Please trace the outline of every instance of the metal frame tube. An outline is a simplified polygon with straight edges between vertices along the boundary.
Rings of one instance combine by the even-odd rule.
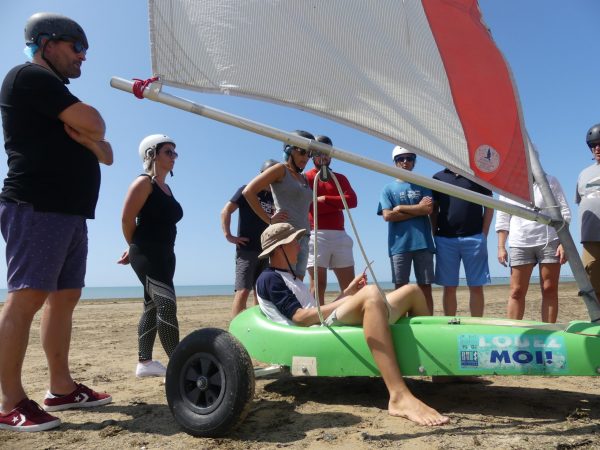
[[[156,82],[149,85],[143,92],[145,98],[205,117],[302,148],[309,150],[316,150],[337,159],[380,173],[407,181],[456,197],[491,208],[499,210],[531,220],[546,224],[550,224],[552,220],[550,216],[543,214],[537,210],[517,205],[505,203],[494,198],[458,187],[427,177],[370,159],[284,131],[231,114],[162,92],[162,83]],[[133,82],[117,77],[112,77],[110,84],[114,88],[133,93]]]

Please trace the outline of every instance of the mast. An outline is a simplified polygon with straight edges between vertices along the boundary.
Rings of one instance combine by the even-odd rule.
[[[579,288],[579,295],[582,296],[592,322],[600,321],[600,306],[596,297],[595,292],[588,277],[577,249],[569,230],[569,224],[563,219],[558,202],[551,190],[545,173],[540,163],[538,154],[531,143],[528,138],[528,150],[532,173],[536,182],[538,183],[544,201],[547,205],[551,205],[549,209],[549,214],[552,219],[549,225],[554,227],[559,237],[561,243],[568,257],[568,262]]]

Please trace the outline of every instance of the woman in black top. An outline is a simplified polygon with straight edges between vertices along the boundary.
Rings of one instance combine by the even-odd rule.
[[[176,299],[173,282],[175,267],[174,245],[176,236],[176,223],[183,217],[183,211],[165,181],[167,173],[171,173],[178,155],[175,151],[175,142],[166,135],[150,135],[141,141],[139,149],[145,172],[131,184],[126,197],[122,215],[122,230],[129,247],[118,262],[123,265],[130,262],[144,289],[144,311],[140,319],[138,329],[139,361],[136,368],[136,377],[165,376],[166,368],[158,361],[152,360],[152,351],[157,331],[165,352],[170,356],[179,342],[179,332],[176,314]]]

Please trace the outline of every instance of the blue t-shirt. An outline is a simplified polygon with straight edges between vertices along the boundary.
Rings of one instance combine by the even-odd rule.
[[[416,216],[415,218],[397,222],[388,222],[388,248],[389,256],[401,253],[420,250],[427,249],[434,253],[435,249],[431,231],[431,225],[429,216]],[[384,209],[391,210],[398,205],[416,205],[426,196],[432,197],[432,190],[412,183],[396,180],[385,186],[381,195],[378,207],[377,214],[382,215]]]

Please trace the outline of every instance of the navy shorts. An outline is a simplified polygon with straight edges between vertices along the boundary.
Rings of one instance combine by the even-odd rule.
[[[8,292],[29,288],[52,292],[65,289],[81,289],[84,285],[88,245],[86,217],[52,212],[36,212],[31,204],[23,203],[0,202],[0,228],[6,244],[7,278]]]

